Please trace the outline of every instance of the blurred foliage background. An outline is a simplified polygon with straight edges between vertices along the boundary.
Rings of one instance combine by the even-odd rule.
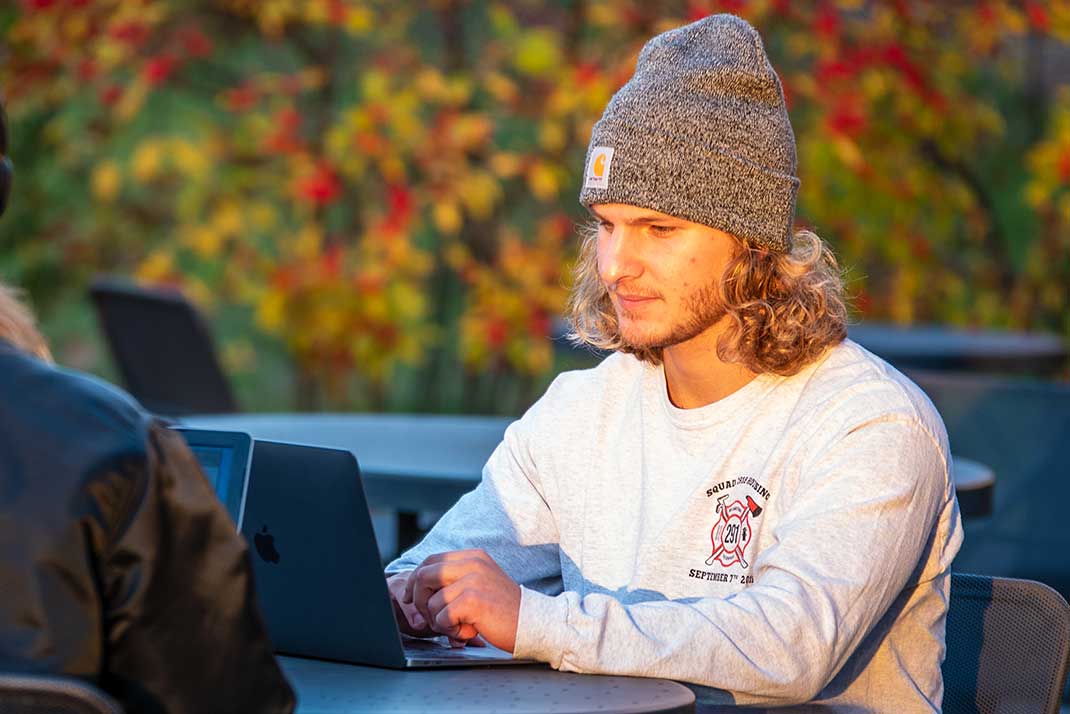
[[[0,225],[0,277],[26,289],[61,362],[115,379],[86,298],[86,285],[100,271],[181,288],[209,317],[245,409],[363,409],[516,413],[533,400],[553,375],[575,359],[548,338],[564,305],[582,210],[575,201],[589,132],[611,95],[631,74],[640,47],[653,34],[721,10],[740,14],[758,27],[785,86],[798,141],[802,183],[798,220],[827,238],[850,271],[850,289],[863,319],[1070,332],[1070,0],[1038,2],[699,0],[660,3],[637,0],[427,0],[23,0],[0,8],[0,90],[11,121],[16,180],[11,209]]]

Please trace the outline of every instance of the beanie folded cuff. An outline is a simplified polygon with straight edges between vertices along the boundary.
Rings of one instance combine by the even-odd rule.
[[[621,203],[649,209],[715,228],[772,250],[783,252],[790,250],[792,226],[799,183],[796,177],[757,165],[725,150],[707,148],[694,141],[687,141],[653,130],[617,120],[611,124],[601,121],[594,126],[588,155],[598,147],[611,147],[614,151],[607,188],[582,187],[579,202],[586,207],[601,203]]]

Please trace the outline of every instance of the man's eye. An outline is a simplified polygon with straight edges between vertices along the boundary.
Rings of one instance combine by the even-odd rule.
[[[667,235],[671,233],[675,230],[675,226],[652,224],[649,229],[654,233],[660,235]]]
[[[601,228],[609,232],[612,232],[614,226],[611,222],[605,221],[601,221],[599,224]]]

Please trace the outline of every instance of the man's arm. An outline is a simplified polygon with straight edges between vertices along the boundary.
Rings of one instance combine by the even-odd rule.
[[[864,424],[825,451],[809,465],[784,519],[774,528],[775,543],[764,550],[755,561],[755,584],[727,598],[699,598],[625,605],[609,595],[568,592],[555,596],[522,589],[514,654],[544,660],[561,669],[582,672],[665,677],[733,691],[739,703],[789,704],[810,700],[830,681],[909,581],[926,549],[933,547],[932,534],[947,494],[947,471],[942,448],[917,424],[903,419]],[[486,587],[470,572],[447,587],[450,602],[464,598],[464,590]],[[452,622],[449,603],[431,596],[421,606],[439,622]],[[418,577],[440,585],[449,580],[438,567],[424,574],[421,567]],[[478,622],[472,615],[460,616],[463,608],[455,608],[459,621]]]
[[[402,631],[414,635],[446,634],[459,640],[471,639],[459,629],[435,629],[405,594],[411,572],[426,562],[433,562],[448,553],[474,551],[486,553],[500,573],[513,584],[519,597],[518,582],[537,592],[556,595],[561,589],[560,559],[557,528],[538,475],[537,465],[527,443],[531,412],[508,428],[502,441],[488,460],[479,486],[461,498],[438,522],[421,542],[387,566],[388,585]]]

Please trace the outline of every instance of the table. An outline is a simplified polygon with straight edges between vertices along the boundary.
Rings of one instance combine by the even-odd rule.
[[[244,431],[257,439],[278,440],[351,450],[357,457],[370,506],[414,512],[421,510],[446,511],[462,495],[475,487],[481,479],[483,466],[513,419],[505,417],[451,415],[278,413],[196,416],[183,418],[182,424],[195,428]],[[982,505],[987,496],[990,511],[994,474],[980,463],[952,456],[953,478],[961,495],[968,492],[980,497]]]
[[[985,330],[972,330],[933,325],[899,326],[880,323],[864,323],[849,326],[849,338],[902,370],[915,369],[1051,376],[1070,365],[1070,348],[1062,337],[1049,334]]]
[[[459,497],[476,486],[481,478],[483,465],[502,438],[506,427],[514,420],[505,417],[351,413],[347,414],[298,413],[269,414],[232,414],[183,417],[181,423],[192,428],[244,431],[256,439],[284,441],[351,450],[358,459],[369,505],[374,508],[388,508],[411,512],[423,510],[447,511]]]
[[[402,671],[283,656],[279,656],[278,661],[297,693],[297,714],[340,714],[354,712],[414,713],[421,712],[480,714],[486,712],[532,713],[537,712],[617,712],[621,714],[636,714],[641,712],[690,713],[695,711],[695,697],[692,691],[679,683],[657,679],[586,675],[558,672],[541,665]]]
[[[991,515],[993,508],[993,497],[995,481],[995,474],[990,468],[983,464],[973,460],[952,456],[955,485],[961,517],[966,518],[973,518]]]

